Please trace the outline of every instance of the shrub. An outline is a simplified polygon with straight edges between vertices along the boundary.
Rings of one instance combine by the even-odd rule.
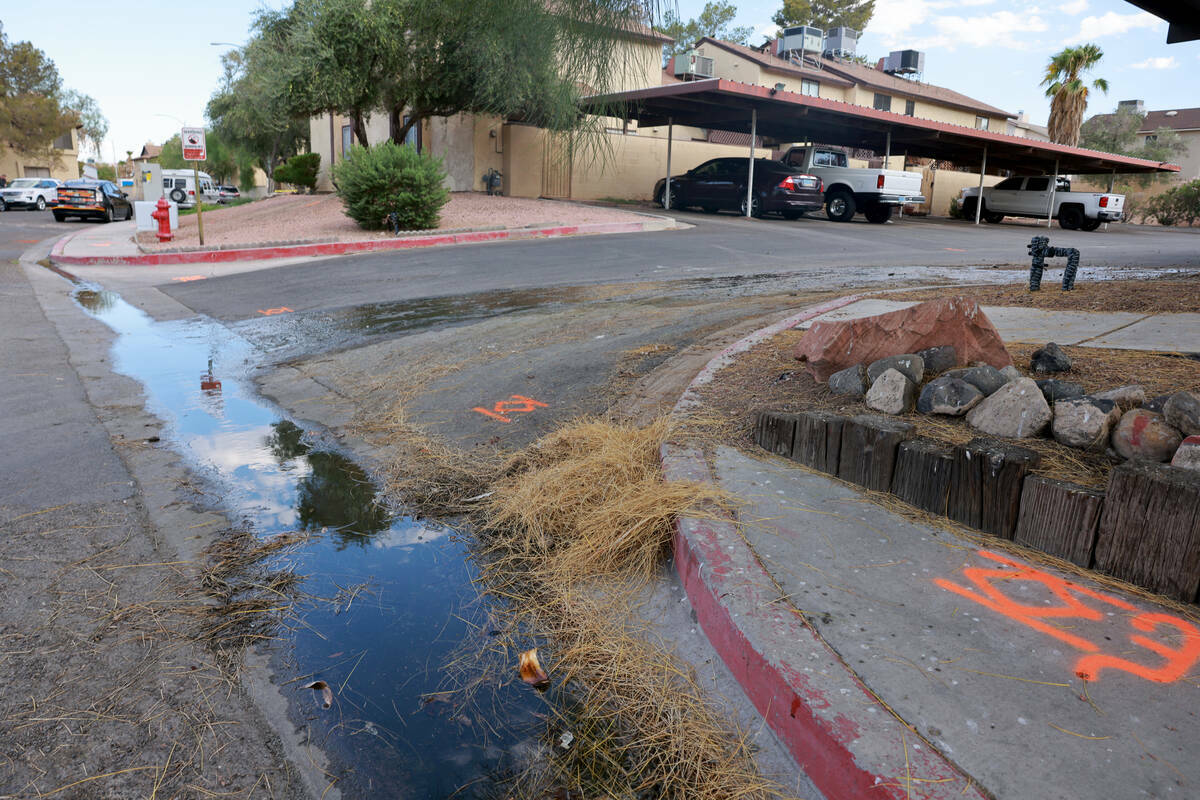
[[[950,198],[948,216],[953,219],[961,219],[965,217],[959,204],[958,198],[954,197]]]
[[[315,190],[320,163],[320,153],[304,153],[295,155],[285,163],[275,169],[274,177],[277,182],[286,183],[301,189],[307,189],[310,194]]]
[[[1200,179],[1174,187],[1149,199],[1145,206],[1145,215],[1154,217],[1160,225],[1173,226],[1181,222],[1190,227],[1200,216]]]
[[[341,163],[334,166],[333,177],[338,196],[344,201],[346,213],[365,229],[381,229],[387,227],[389,214],[396,213],[400,230],[434,229],[439,222],[441,208],[450,197],[443,184],[446,175],[442,159],[420,155],[410,146],[387,141],[369,148],[355,146]]]

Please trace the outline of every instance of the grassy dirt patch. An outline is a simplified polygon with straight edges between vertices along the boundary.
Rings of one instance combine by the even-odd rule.
[[[953,294],[975,299],[983,306],[1017,306],[1056,310],[1149,313],[1175,313],[1200,311],[1200,273],[1192,273],[1182,277],[1160,280],[1078,282],[1074,290],[1064,293],[1058,284],[1044,280],[1040,292],[1030,292],[1026,283],[986,287],[966,287],[953,290]],[[948,296],[945,288],[873,295],[881,299],[926,301]]]
[[[863,402],[833,395],[825,384],[815,381],[793,357],[793,349],[805,332],[790,329],[757,345],[719,372],[714,380],[699,390],[706,412],[726,421],[731,439],[742,446],[754,446],[751,438],[754,416],[761,411],[797,412],[807,410],[826,410],[848,415],[872,413]],[[1141,384],[1149,397],[1181,390],[1200,391],[1200,362],[1184,357],[1138,351],[1098,349],[1068,346],[1063,348],[1073,361],[1073,370],[1055,377],[1081,384],[1088,393],[1130,384]],[[1120,462],[1103,453],[1090,453],[1063,446],[1048,438],[1022,439],[1019,444],[1041,453],[1042,463],[1034,472],[1089,486],[1104,486],[1112,467]],[[915,426],[914,434],[960,445],[979,435],[960,418],[918,414],[914,411],[898,418]],[[1027,374],[1030,357],[1037,344],[1015,344],[1008,347],[1018,368]]]

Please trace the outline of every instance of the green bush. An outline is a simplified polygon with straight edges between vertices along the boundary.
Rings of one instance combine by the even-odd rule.
[[[277,182],[286,183],[301,189],[307,189],[310,194],[315,190],[320,164],[320,153],[302,153],[294,156],[285,163],[275,169],[274,177]]]
[[[443,184],[446,174],[441,158],[423,156],[410,146],[387,141],[369,148],[353,147],[347,157],[333,168],[333,180],[338,196],[344,201],[346,213],[365,229],[382,229],[388,226],[387,218],[390,213],[397,213],[400,230],[434,229],[439,224],[440,210],[450,197]]]
[[[1190,226],[1200,217],[1200,179],[1175,187],[1148,200],[1145,205],[1145,215],[1156,219],[1159,224],[1165,226],[1173,226],[1181,223]]]
[[[954,197],[950,199],[948,215],[951,219],[966,219],[966,216],[963,210],[960,206],[958,198]]]

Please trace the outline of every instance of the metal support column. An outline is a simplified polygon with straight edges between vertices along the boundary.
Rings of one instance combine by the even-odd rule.
[[[1114,168],[1110,176],[1110,179],[1108,185],[1107,192],[1112,193],[1114,188],[1115,180],[1116,169]]]
[[[1059,175],[1059,159],[1055,160],[1055,171],[1050,193],[1048,213],[1047,228],[1052,227],[1054,204],[1057,186],[1057,182]]]
[[[890,128],[886,133],[885,157],[883,169],[890,169],[890,155],[891,135]]]
[[[671,177],[672,173],[671,168],[673,129],[673,118],[668,117],[668,133],[665,186],[664,186],[663,205],[664,209],[670,209],[671,205],[670,201],[671,195]]]
[[[745,217],[751,217],[753,197],[755,149],[757,114],[756,109],[752,109],[750,133],[750,147],[749,156],[747,189]]]
[[[978,188],[977,200],[975,210],[975,217],[974,224],[978,225],[980,221],[981,211],[983,204],[983,197],[982,193],[984,184],[984,176],[986,172],[987,158],[987,145],[985,142],[981,168],[981,173]]]

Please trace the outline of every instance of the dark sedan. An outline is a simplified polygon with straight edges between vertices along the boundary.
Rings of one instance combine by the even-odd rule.
[[[703,163],[682,175],[671,177],[670,208],[699,207],[710,213],[725,209],[737,210],[744,215],[746,210],[748,158],[718,158]],[[797,219],[805,213],[822,209],[824,202],[822,180],[816,176],[798,173],[795,168],[774,160],[756,159],[754,163],[754,186],[751,215],[757,217],[767,213],[777,213],[787,219]],[[664,204],[665,179],[659,179],[654,190],[654,199],[660,205]]]
[[[95,219],[109,223],[115,219],[128,220],[133,217],[133,207],[126,194],[115,184],[109,181],[102,181],[87,179],[78,179],[66,183],[58,189],[56,202],[52,212],[56,221],[62,222],[69,217],[74,216],[83,219]]]

